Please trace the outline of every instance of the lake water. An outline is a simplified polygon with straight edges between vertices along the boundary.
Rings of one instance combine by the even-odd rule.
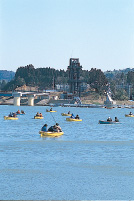
[[[91,199],[98,200],[127,200],[134,199],[134,118],[125,117],[130,111],[134,112],[134,109],[119,109],[119,108],[110,110],[103,108],[73,108],[55,107],[56,113],[47,113],[46,110],[49,107],[37,106],[32,107],[26,106],[17,107],[13,106],[0,106],[0,191],[0,199],[11,200],[41,200],[45,199],[50,200],[87,200]],[[55,124],[54,120],[59,123],[64,132],[63,136],[56,138],[40,138],[39,131],[45,122],[50,126]],[[67,113],[69,110],[75,114],[78,114],[84,120],[81,122],[67,122],[65,117],[60,115],[63,112]],[[26,115],[18,116],[20,118],[15,121],[4,120],[3,116],[9,115],[9,112],[16,112],[18,109],[26,111]],[[116,115],[123,124],[109,125],[102,125],[98,124],[98,120],[105,120],[110,116],[113,120]],[[42,112],[44,119],[40,120],[32,119],[37,112]]]

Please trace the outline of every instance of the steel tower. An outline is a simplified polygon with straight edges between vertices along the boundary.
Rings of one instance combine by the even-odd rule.
[[[80,76],[80,72],[82,68],[82,66],[80,66],[79,59],[77,58],[70,58],[70,62],[68,67],[69,75],[69,81],[68,79],[70,93],[72,93],[76,96],[79,96],[80,98],[81,92],[81,88],[80,84],[81,86]]]

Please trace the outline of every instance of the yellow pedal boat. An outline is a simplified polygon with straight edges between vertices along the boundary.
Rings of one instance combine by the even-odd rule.
[[[47,110],[45,111],[48,112],[56,112],[58,111],[54,111],[52,110],[53,111]]]
[[[132,115],[128,114],[129,115],[125,114],[125,117],[134,117],[133,113]]]
[[[76,119],[70,118],[66,118],[66,121],[82,121],[82,119]]]
[[[7,120],[18,120],[18,117],[14,117],[4,116],[4,119]]]
[[[48,132],[50,131],[46,132],[44,131],[40,131],[38,132],[42,135],[40,136],[51,137],[56,137],[60,136],[64,134],[64,132]]]
[[[71,116],[71,114],[61,113],[62,116]]]
[[[43,119],[45,117],[34,116],[34,119]]]

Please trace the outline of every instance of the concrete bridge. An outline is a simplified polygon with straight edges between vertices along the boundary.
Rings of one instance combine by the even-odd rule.
[[[12,96],[14,97],[14,101],[13,102],[14,106],[20,106],[20,100],[23,95],[24,97],[24,95],[28,97],[28,105],[30,106],[34,106],[34,100],[35,96],[47,96],[49,99],[49,93],[43,93],[29,92],[12,92]]]

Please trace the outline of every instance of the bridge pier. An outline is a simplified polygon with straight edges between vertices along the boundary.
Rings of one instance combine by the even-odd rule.
[[[19,92],[13,92],[12,95],[14,98],[13,102],[14,106],[20,106],[20,98],[22,94]]]
[[[28,106],[34,106],[34,97],[35,95],[34,94],[30,94],[29,96],[28,94]]]
[[[12,95],[14,98],[13,102],[14,106],[20,106],[20,100],[21,96],[26,95],[28,98],[28,105],[30,106],[34,106],[34,100],[35,96],[44,96],[44,95],[49,97],[49,94],[47,93],[40,93],[32,92],[34,93],[28,92],[20,92],[14,91],[16,92],[12,92]]]

